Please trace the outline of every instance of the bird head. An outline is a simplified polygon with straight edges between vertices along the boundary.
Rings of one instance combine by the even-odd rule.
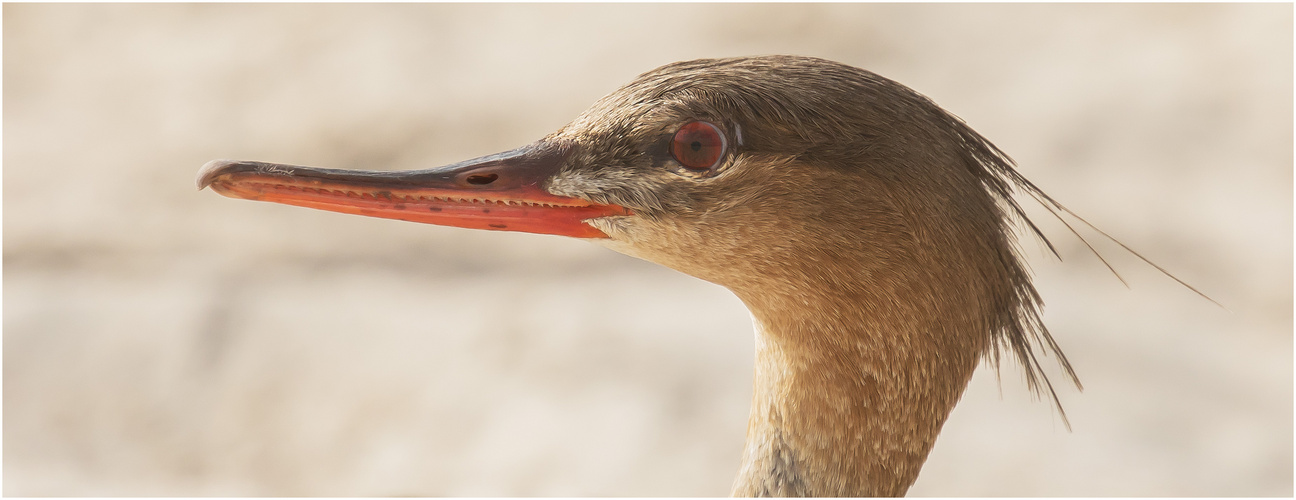
[[[813,263],[845,258],[890,263],[970,238],[975,248],[990,251],[1002,238],[1002,217],[991,190],[998,177],[981,159],[998,153],[955,118],[918,93],[872,73],[839,63],[807,57],[772,56],[680,62],[652,70],[603,98],[562,129],[530,145],[507,152],[431,169],[399,172],[354,171],[241,161],[213,161],[203,168],[197,183],[224,195],[348,213],[468,228],[554,234],[595,240],[607,246],[730,287],[767,281],[787,282],[791,274],[822,282],[825,272]],[[792,261],[811,263],[804,269],[788,267]]]

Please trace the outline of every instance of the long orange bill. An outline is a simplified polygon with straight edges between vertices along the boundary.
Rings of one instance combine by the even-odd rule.
[[[228,197],[272,202],[338,212],[464,228],[515,231],[586,238],[607,238],[604,233],[582,221],[605,216],[630,215],[630,210],[619,206],[595,204],[585,200],[553,195],[543,189],[542,184],[559,170],[567,158],[570,150],[560,145],[541,142],[511,151],[432,169],[394,172],[329,169],[256,162],[218,160],[210,162],[201,169],[197,183],[200,190],[210,185],[218,193]]]

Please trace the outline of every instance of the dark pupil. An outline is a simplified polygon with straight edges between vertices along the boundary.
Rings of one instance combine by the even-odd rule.
[[[702,147],[702,143],[699,141],[695,141],[691,143],[691,149],[695,152],[700,151]]]

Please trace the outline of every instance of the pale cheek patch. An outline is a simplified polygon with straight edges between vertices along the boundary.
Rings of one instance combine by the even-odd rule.
[[[594,178],[587,176],[584,172],[574,171],[563,171],[551,177],[547,184],[546,189],[549,193],[559,196],[594,199],[600,194],[604,187],[626,183],[633,180],[633,175],[615,170],[601,172]]]
[[[569,171],[559,173],[550,178],[545,189],[550,193],[559,196],[571,196],[580,190],[575,189],[584,183],[579,175]]]

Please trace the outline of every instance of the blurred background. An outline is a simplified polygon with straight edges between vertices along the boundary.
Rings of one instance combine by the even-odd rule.
[[[714,496],[727,494],[739,463],[749,405],[753,347],[748,313],[725,289],[576,240],[517,233],[476,232],[233,200],[193,187],[197,168],[217,157],[345,168],[412,169],[439,165],[521,146],[557,129],[601,96],[658,65],[691,58],[783,53],[819,56],[866,68],[911,86],[960,116],[1016,159],[1025,175],[1070,208],[1224,304],[1217,308],[1091,232],[1086,233],[1132,285],[1124,288],[1066,229],[1037,210],[1031,212],[1061,250],[1064,264],[1024,244],[1047,306],[1046,319],[1086,386],[1059,390],[1074,429],[1068,433],[1048,403],[1032,401],[1017,365],[981,369],[944,429],[911,496],[1289,496],[1293,495],[1292,276],[1293,68],[1292,5],[596,5],[8,5],[3,6],[3,390],[4,495],[223,495],[545,495]]]

